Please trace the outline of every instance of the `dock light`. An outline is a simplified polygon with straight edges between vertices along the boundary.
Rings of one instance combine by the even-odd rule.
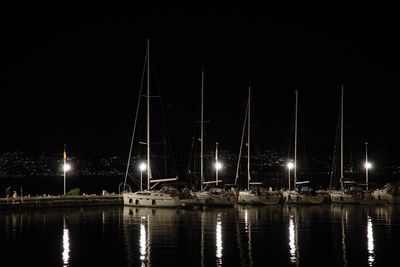
[[[143,191],[143,177],[142,179],[143,171],[145,171],[147,168],[147,164],[143,162],[139,164],[140,174],[140,191]]]
[[[365,162],[364,166],[366,171],[366,188],[367,192],[369,190],[368,185],[368,170],[373,167],[372,166],[370,162],[368,160],[368,142],[365,142]]]
[[[64,172],[67,172],[71,170],[71,168],[70,164],[64,164],[63,167]]]
[[[291,169],[293,169],[295,165],[294,164],[294,163],[290,161],[291,162],[288,162],[286,166],[288,170],[288,190],[292,190],[291,189],[290,173]]]
[[[290,170],[294,168],[294,163],[292,162],[288,162],[287,164],[287,168]]]
[[[143,171],[147,169],[147,165],[143,162],[141,163],[140,163],[139,167],[140,171]]]
[[[372,164],[369,162],[365,162],[364,166],[366,170],[367,169],[371,169],[372,168]]]
[[[222,163],[218,162],[215,163],[215,168],[216,170],[220,170],[222,167]]]

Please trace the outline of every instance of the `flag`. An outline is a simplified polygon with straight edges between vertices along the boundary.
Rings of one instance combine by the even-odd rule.
[[[64,149],[63,156],[64,162],[67,158],[66,153],[66,146],[64,143]]]

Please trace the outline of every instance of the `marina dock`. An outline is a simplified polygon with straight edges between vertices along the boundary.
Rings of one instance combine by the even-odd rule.
[[[34,208],[52,208],[65,207],[88,206],[98,206],[123,205],[121,196],[117,194],[112,195],[85,195],[63,196],[28,196],[13,198],[14,197],[4,198],[0,198],[0,210],[11,209]]]

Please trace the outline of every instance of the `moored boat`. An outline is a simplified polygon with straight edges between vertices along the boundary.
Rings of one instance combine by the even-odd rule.
[[[146,60],[145,67],[147,67],[147,81],[146,104],[146,140],[145,144],[147,149],[147,162],[141,164],[140,186],[140,190],[136,192],[131,192],[130,190],[126,190],[126,182],[128,175],[135,133],[136,126],[140,104],[140,100],[142,96],[142,89],[140,90],[134,127],[126,171],[124,183],[124,190],[122,194],[124,205],[128,206],[147,207],[180,207],[185,206],[196,200],[190,197],[185,200],[181,196],[180,192],[175,187],[165,186],[159,190],[153,189],[160,183],[174,181],[178,180],[178,177],[159,179],[153,179],[151,160],[151,143],[150,136],[151,138],[150,127],[150,106],[151,102],[150,85],[150,40],[147,40]],[[147,189],[143,191],[142,171],[147,169]],[[150,186],[152,182],[153,186]]]
[[[375,189],[372,193],[372,197],[375,199],[380,200],[384,200],[391,204],[400,204],[400,186],[399,182],[395,183],[389,183],[385,184],[383,188]]]
[[[243,145],[245,129],[246,129],[246,120],[247,122],[247,188],[239,191],[238,196],[238,204],[255,205],[272,205],[281,203],[282,197],[280,191],[276,191],[268,190],[264,187],[263,187],[261,182],[251,182],[250,168],[251,150],[251,133],[251,88],[249,87],[248,101],[245,116],[242,134],[241,145],[238,159],[236,175],[235,180],[236,185],[239,174],[239,167],[241,156],[241,152]]]
[[[326,197],[322,194],[318,194],[315,186],[311,185],[309,181],[297,181],[297,125],[298,103],[298,92],[296,89],[295,94],[296,98],[295,99],[295,127],[294,134],[295,132],[294,153],[294,160],[293,164],[294,174],[294,190],[290,189],[283,191],[283,199],[285,203],[292,204],[321,204],[325,201]]]

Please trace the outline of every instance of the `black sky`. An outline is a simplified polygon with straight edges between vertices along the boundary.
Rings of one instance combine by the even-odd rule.
[[[206,115],[212,122],[213,133],[224,149],[238,150],[248,85],[253,85],[254,115],[266,147],[281,150],[288,149],[288,140],[293,118],[294,90],[299,89],[302,135],[311,155],[326,158],[332,154],[338,116],[340,86],[344,83],[346,108],[346,125],[352,149],[361,153],[367,140],[372,151],[386,151],[394,155],[399,146],[397,120],[398,113],[399,65],[398,19],[391,14],[372,9],[368,11],[296,12],[276,12],[272,9],[259,9],[236,2],[212,7],[194,6],[189,7],[149,5],[111,12],[97,12],[89,10],[68,11],[58,7],[55,11],[3,10],[1,21],[0,87],[2,92],[0,108],[1,120],[0,151],[16,150],[61,150],[65,141],[78,154],[93,151],[103,151],[127,154],[144,59],[146,39],[151,38],[152,56],[157,82],[166,102],[169,125],[181,151],[189,151],[198,107],[200,84],[200,69],[203,64],[206,72]]]

